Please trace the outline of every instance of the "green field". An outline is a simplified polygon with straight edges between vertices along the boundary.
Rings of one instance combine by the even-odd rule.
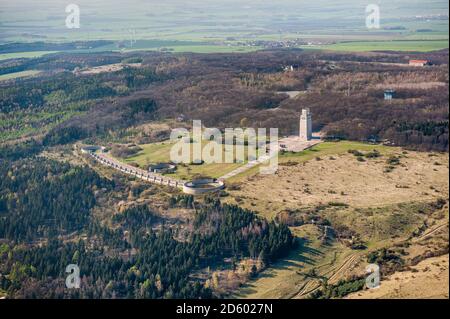
[[[175,53],[238,53],[253,52],[261,49],[261,47],[253,46],[255,47],[238,46],[230,45],[232,46],[222,45],[218,45],[205,43],[205,44],[198,45],[192,44],[173,45],[157,47],[150,46],[147,48],[144,46],[140,48],[133,47],[122,50],[122,52],[145,51],[161,51]],[[119,51],[115,49],[111,51]]]
[[[394,40],[392,41],[366,41],[344,42],[329,45],[317,46],[310,46],[306,48],[310,48],[337,51],[351,51],[355,52],[374,51],[412,51],[425,52],[449,48],[449,40],[410,40],[406,41],[402,40]]]
[[[395,148],[376,144],[365,143],[352,141],[341,141],[337,142],[325,142],[318,144],[311,148],[307,150],[301,152],[295,153],[287,152],[280,155],[280,162],[288,161],[292,159],[296,159],[300,158],[305,161],[308,160],[313,159],[318,156],[332,155],[335,154],[337,155],[345,153],[349,150],[358,150],[363,152],[370,151],[375,149],[381,152],[385,152],[395,150]]]
[[[47,54],[55,53],[58,51],[31,51],[29,52],[22,52],[10,53],[0,54],[0,61],[3,60],[9,59],[26,58],[35,58],[40,57]]]
[[[11,73],[0,75],[0,81],[8,80],[17,78],[24,77],[33,76],[38,74],[42,71],[34,70],[26,70],[28,71],[24,71]]]
[[[187,164],[183,164],[177,165],[177,169],[176,173],[166,175],[186,180],[190,180],[194,175],[203,175],[215,178],[218,178],[245,164],[244,163],[204,164],[199,165]],[[128,163],[135,163],[145,169],[149,164],[164,163],[170,162],[170,151],[174,144],[169,142],[164,142],[162,143],[148,144],[139,146],[143,150],[135,155],[124,159],[123,162]],[[203,149],[209,143],[215,143],[213,142],[204,141],[202,144]],[[221,149],[225,152],[224,147]]]
[[[99,47],[92,49],[69,50],[63,51],[37,51],[21,52],[0,54],[0,60],[23,58],[37,58],[49,54],[61,52],[70,53],[81,53],[112,52],[155,51],[160,51],[176,53],[236,53],[253,52],[261,49],[261,47],[255,46],[246,46],[230,44],[231,45],[217,44],[210,42],[180,41],[143,40],[139,40],[132,46],[127,46],[120,50],[117,45],[113,44]]]
[[[78,50],[60,51],[70,53],[88,53],[114,51],[128,52],[139,51],[162,51],[176,53],[244,53],[257,51],[264,48],[260,46],[245,46],[233,44],[221,44],[210,42],[178,41],[142,40],[138,40],[137,45],[129,46],[123,49],[118,49],[117,45],[110,45],[87,50]],[[318,45],[300,46],[300,48],[311,50],[319,50],[342,51],[355,52],[378,51],[408,51],[425,52],[444,49],[449,47],[449,41],[444,39],[428,40],[419,39],[415,40],[397,40],[363,41],[344,41],[329,45]],[[34,58],[53,53],[57,53],[57,51],[32,51],[30,52],[23,52],[0,54],[0,61],[15,58]]]

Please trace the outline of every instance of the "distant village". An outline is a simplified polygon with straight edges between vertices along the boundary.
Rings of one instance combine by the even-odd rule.
[[[301,46],[311,46],[320,45],[333,44],[333,41],[325,41],[309,40],[307,41],[303,39],[297,38],[298,39],[280,40],[273,40],[269,41],[265,40],[257,40],[239,41],[235,44],[239,46],[256,47],[262,47],[268,49],[293,48]],[[227,38],[228,41],[232,41],[236,39],[233,38]]]

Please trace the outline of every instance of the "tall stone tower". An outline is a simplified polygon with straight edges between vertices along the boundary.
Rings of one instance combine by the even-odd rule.
[[[308,141],[312,139],[312,120],[311,113],[309,108],[305,108],[307,109],[302,109],[302,112],[300,118],[300,122],[299,135],[300,139],[304,141]]]

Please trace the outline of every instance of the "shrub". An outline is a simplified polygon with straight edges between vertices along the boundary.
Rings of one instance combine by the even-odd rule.
[[[386,163],[390,165],[399,165],[400,163],[400,158],[394,155],[392,156],[391,156],[387,159]]]
[[[374,150],[373,151],[365,154],[365,157],[368,158],[377,158],[381,156],[382,155],[378,152],[380,151]]]
[[[357,150],[348,150],[348,153],[353,154],[353,155],[358,157],[363,156],[365,155],[361,152]]]

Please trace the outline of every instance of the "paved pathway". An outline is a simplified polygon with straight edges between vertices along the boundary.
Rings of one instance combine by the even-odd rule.
[[[219,180],[225,180],[244,172],[252,168],[253,167],[263,163],[269,160],[271,158],[267,155],[262,155],[264,156],[260,156],[257,160],[251,161],[244,165],[226,174],[219,178]]]
[[[290,151],[299,152],[307,149],[319,143],[323,142],[320,134],[314,134],[314,139],[309,141],[304,141],[300,140],[297,136],[288,137],[286,138],[280,139],[279,143],[280,147],[280,150],[286,150]],[[267,155],[263,155],[256,160],[250,162],[226,174],[219,178],[219,180],[223,180],[228,179],[246,171],[252,168],[269,160],[271,156]]]

